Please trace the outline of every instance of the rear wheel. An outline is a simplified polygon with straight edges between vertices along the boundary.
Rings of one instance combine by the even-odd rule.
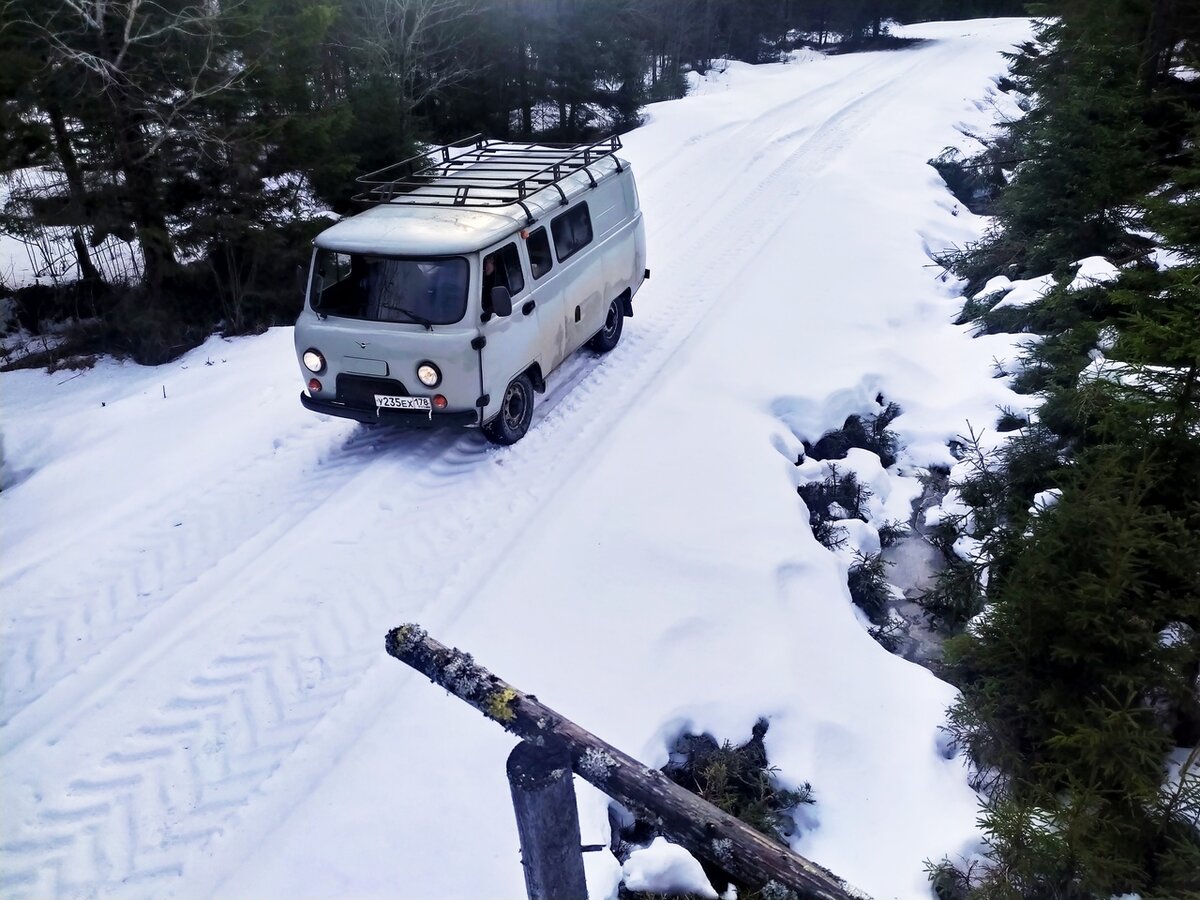
[[[607,353],[616,347],[622,334],[624,317],[621,301],[617,299],[612,301],[607,312],[604,326],[589,342],[590,348],[599,353]]]
[[[534,387],[528,375],[523,374],[516,377],[506,388],[498,414],[482,426],[484,433],[491,442],[500,445],[510,445],[521,439],[527,432],[532,419],[534,400]]]

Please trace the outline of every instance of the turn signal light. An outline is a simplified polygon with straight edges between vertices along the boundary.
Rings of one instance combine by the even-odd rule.
[[[314,394],[322,390],[322,384],[318,379],[312,378],[308,383],[308,390]]]
[[[447,398],[442,395],[438,394],[433,397],[432,403],[434,407],[438,409],[445,409],[448,404]]]

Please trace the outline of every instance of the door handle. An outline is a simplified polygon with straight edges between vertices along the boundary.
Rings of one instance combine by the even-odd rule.
[[[536,306],[535,301],[531,299],[526,302],[522,307],[523,314],[527,316],[531,314],[534,310]]]

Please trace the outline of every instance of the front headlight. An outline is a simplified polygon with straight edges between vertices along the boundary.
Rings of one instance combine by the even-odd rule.
[[[442,378],[442,374],[436,365],[431,362],[426,361],[419,364],[416,371],[419,380],[426,386],[432,388],[437,386],[440,382]]]
[[[312,372],[319,374],[324,370],[326,364],[324,358],[318,350],[310,349],[305,351],[302,357],[303,365]]]

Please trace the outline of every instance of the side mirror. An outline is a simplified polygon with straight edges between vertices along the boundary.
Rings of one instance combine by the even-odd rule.
[[[304,295],[306,291],[305,281],[307,272],[305,267],[301,264],[297,264],[295,271],[295,288],[299,294]]]
[[[495,316],[506,317],[512,315],[512,302],[510,293],[507,286],[499,285],[492,288],[490,299],[491,301],[491,310]]]

